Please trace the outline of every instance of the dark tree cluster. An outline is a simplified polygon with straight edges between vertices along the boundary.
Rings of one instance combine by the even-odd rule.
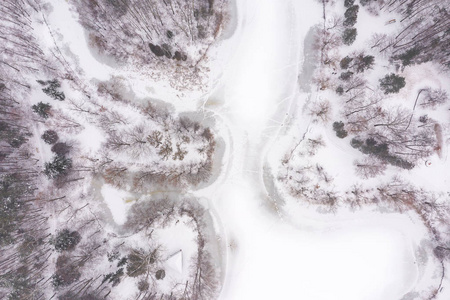
[[[44,168],[44,173],[48,178],[53,179],[63,176],[68,174],[72,167],[72,160],[69,158],[64,157],[66,156],[57,156],[59,155],[55,156],[51,162],[46,162]]]
[[[346,28],[343,33],[342,36],[343,43],[346,45],[349,45],[353,44],[356,39],[357,33],[357,29],[355,28]]]
[[[400,76],[393,73],[390,73],[383,78],[379,80],[381,90],[385,93],[383,94],[388,94],[397,93],[406,85],[405,78]]]
[[[45,143],[50,144],[54,144],[58,141],[59,137],[55,130],[46,130],[41,137],[44,141]]]
[[[63,254],[58,256],[56,264],[56,271],[52,277],[52,285],[57,289],[67,286],[79,280],[81,276],[78,265],[72,261],[71,257]]]
[[[356,23],[359,10],[359,6],[357,5],[353,5],[349,7],[348,7],[344,14],[345,18],[343,22],[343,25],[347,27],[353,27]]]
[[[341,121],[337,121],[333,123],[333,129],[335,132],[337,137],[341,138],[345,138],[348,134],[348,133],[344,128],[344,123]]]
[[[54,246],[56,250],[60,252],[63,251],[70,251],[75,249],[76,245],[80,242],[81,238],[81,235],[76,231],[71,231],[68,229],[63,229],[57,233],[53,241]]]
[[[43,296],[44,292],[42,277],[44,276],[42,270],[47,267],[48,251],[49,247],[46,239],[47,217],[45,211],[35,202],[37,186],[40,181],[40,173],[37,169],[35,160],[31,152],[29,122],[24,111],[16,99],[27,94],[17,89],[17,82],[12,82],[12,78],[2,78],[0,74],[0,79],[3,83],[0,93],[0,105],[2,112],[2,120],[0,124],[0,256],[2,260],[0,264],[0,296],[10,299],[35,299]],[[20,92],[20,97],[16,96],[16,92]]]
[[[341,69],[349,69],[355,71],[353,72],[361,73],[373,67],[375,60],[374,56],[370,55],[365,55],[364,53],[360,53],[360,54],[353,56],[355,57],[347,56],[342,59],[341,58],[340,65]]]
[[[414,164],[399,157],[389,153],[389,145],[386,143],[380,143],[373,138],[368,138],[364,141],[354,137],[351,141],[351,146],[361,151],[362,153],[374,156],[384,162],[389,164],[400,168],[409,170],[414,168]]]
[[[343,23],[342,23],[345,28],[343,32],[341,37],[343,42],[345,45],[349,45],[353,44],[356,39],[357,34],[357,30],[354,26],[356,23],[359,10],[359,5],[354,5],[354,0],[345,0],[343,5],[347,8],[344,14],[344,19]]]

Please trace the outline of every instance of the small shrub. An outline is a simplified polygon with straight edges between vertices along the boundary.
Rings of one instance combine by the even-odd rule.
[[[344,91],[343,87],[342,86],[338,86],[336,89],[336,93],[339,95],[343,95]]]
[[[428,121],[429,120],[428,115],[425,114],[425,115],[420,116],[419,118],[419,122],[426,124]]]
[[[40,137],[48,144],[53,144],[57,142],[59,138],[57,133],[53,130],[46,130],[42,136]]]
[[[149,288],[149,283],[144,279],[143,279],[138,282],[138,290],[142,292],[147,291]]]

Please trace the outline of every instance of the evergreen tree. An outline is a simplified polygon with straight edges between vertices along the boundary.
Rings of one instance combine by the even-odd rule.
[[[53,144],[57,142],[59,138],[57,133],[53,130],[46,130],[42,136],[40,137],[48,144]]]
[[[362,54],[358,56],[357,55],[355,63],[356,71],[359,73],[363,72],[368,69],[369,69],[373,66],[375,58],[373,57],[375,56],[367,55],[365,56]]]
[[[341,121],[337,121],[333,123],[333,129],[336,133],[336,136],[340,138],[345,138],[348,134],[348,133],[344,128],[344,123]]]
[[[46,81],[38,80],[37,82],[42,85],[47,87],[42,89],[43,92],[54,99],[57,100],[61,101],[65,100],[65,96],[64,92],[58,90],[61,86],[60,82],[58,80],[54,79],[55,80]]]
[[[354,59],[348,56],[344,57],[340,62],[340,67],[343,69],[347,69],[350,65],[350,64],[353,60]]]
[[[420,50],[417,46],[413,48],[412,48],[401,54],[393,57],[395,59],[401,60],[403,66],[407,66],[412,64],[414,63],[414,59],[420,54]]]
[[[346,81],[350,79],[352,77],[354,73],[350,71],[346,71],[348,72],[342,72],[339,77],[342,80]]]
[[[40,116],[45,119],[46,119],[49,117],[49,113],[51,108],[51,105],[47,103],[39,102],[39,103],[32,106],[32,110]]]
[[[56,250],[60,252],[63,251],[72,251],[81,240],[81,235],[76,231],[71,231],[67,229],[62,229],[64,230],[59,231],[56,236],[53,242],[55,249]]]
[[[351,45],[355,41],[357,34],[357,29],[355,28],[349,28],[345,29],[342,36],[343,42],[346,45]]]
[[[53,160],[53,161],[45,163],[44,175],[45,174],[49,178],[55,178],[61,175],[64,175],[68,173],[72,166],[72,160],[69,158],[64,157],[66,156],[55,156]]]
[[[359,6],[357,5],[353,5],[347,9],[344,15],[345,16],[345,20],[343,21],[343,25],[346,26],[350,27],[355,25],[357,21],[357,17],[359,10]]]
[[[385,94],[398,93],[400,89],[404,87],[406,85],[405,78],[392,73],[387,75],[383,78],[379,80],[380,82],[380,87],[383,91]]]
[[[347,8],[351,7],[354,3],[356,1],[354,0],[345,0],[344,2],[344,6]]]

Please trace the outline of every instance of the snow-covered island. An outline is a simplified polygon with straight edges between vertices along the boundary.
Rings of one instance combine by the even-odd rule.
[[[0,298],[11,300],[101,300],[219,300],[288,299],[327,300],[441,300],[450,299],[450,201],[448,147],[450,140],[450,1],[441,0],[10,0],[0,1],[0,105]]]

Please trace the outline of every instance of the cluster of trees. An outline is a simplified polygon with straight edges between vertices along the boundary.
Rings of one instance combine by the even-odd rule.
[[[375,57],[366,53],[351,53],[343,58],[333,49],[342,45],[332,37],[335,32],[345,32],[341,43],[350,45],[353,41],[350,31],[356,22],[359,9],[353,0],[344,0],[346,11],[342,26],[328,26],[330,19],[324,21],[324,30],[318,31],[316,48],[322,50],[321,64],[315,75],[315,83],[320,90],[333,89],[339,95],[337,104],[342,110],[338,120],[329,125],[337,136],[348,141],[352,147],[364,154],[353,163],[358,183],[350,189],[336,186],[336,182],[313,151],[308,151],[309,131],[305,133],[298,144],[287,152],[278,173],[278,181],[281,187],[293,197],[327,212],[336,212],[340,206],[355,210],[369,204],[391,211],[414,211],[429,230],[435,257],[441,261],[444,269],[450,257],[450,243],[449,230],[450,211],[447,194],[438,194],[419,189],[396,177],[376,186],[366,187],[366,180],[383,175],[388,167],[410,170],[434,153],[441,155],[442,129],[439,122],[430,118],[422,108],[434,109],[448,102],[448,94],[442,89],[425,88],[420,90],[416,98],[401,104],[393,104],[392,96],[406,86],[406,80],[401,74],[389,73],[379,79],[377,87],[371,86],[366,77],[375,64]],[[380,50],[382,55],[405,66],[430,60],[438,61],[448,69],[448,47],[442,47],[448,37],[444,24],[448,24],[449,1],[410,0],[362,0],[357,3],[374,12],[374,8],[399,12],[404,15],[401,21],[402,31],[395,37],[379,34],[373,36],[371,48]],[[330,107],[313,101],[308,103],[313,122],[331,118]],[[425,299],[434,299],[440,290],[446,273],[443,268],[441,283],[430,291],[420,291]],[[423,52],[416,46],[420,44],[425,47],[434,38],[434,46]],[[325,18],[327,1],[323,1]],[[434,19],[434,16],[441,16],[446,19]],[[409,6],[408,12],[401,10]]]
[[[32,84],[28,81],[38,72],[51,72],[53,68],[52,62],[46,59],[37,39],[33,35],[33,16],[41,9],[36,1],[6,1],[0,2],[0,29],[2,41],[0,48],[2,54],[0,60],[0,204],[0,298],[10,300],[47,298],[51,296],[45,271],[48,267],[48,260],[51,255],[52,248],[49,241],[48,222],[49,214],[40,204],[40,198],[37,192],[41,184],[42,176],[38,160],[34,158],[35,149],[32,143],[32,120],[28,116],[26,104],[32,91]],[[49,108],[36,106],[36,111],[44,117],[49,115]]]
[[[345,7],[347,8],[344,14],[345,20],[344,18],[343,24],[345,28],[342,34],[342,38],[343,42],[345,45],[349,45],[353,44],[356,39],[357,34],[357,30],[354,26],[356,23],[359,10],[359,5],[354,5],[354,1],[355,0],[351,1],[346,0],[344,3]]]
[[[119,186],[130,183],[139,190],[144,190],[148,188],[150,183],[157,183],[167,185],[183,186],[187,184],[196,184],[206,181],[211,173],[215,143],[214,135],[210,129],[186,117],[177,117],[165,109],[150,103],[140,111],[140,117],[138,121],[133,121],[123,116],[117,111],[109,110],[102,113],[100,125],[107,135],[107,140],[105,146],[106,150],[100,163],[101,171],[109,182]]]
[[[444,69],[448,70],[450,66],[450,55],[448,46],[450,39],[450,35],[448,31],[450,24],[450,5],[448,1],[421,0],[408,0],[404,1],[394,0],[373,1],[377,6],[378,11],[396,12],[401,15],[400,22],[401,28],[397,33],[392,36],[382,36],[374,37],[372,47],[378,49],[382,52],[387,52],[392,61],[402,65],[403,67],[414,64],[418,64],[429,61],[435,61],[441,64]]]
[[[113,56],[117,61],[124,63],[132,63],[140,67],[147,65],[154,67],[159,65],[167,70],[168,66],[185,68],[184,72],[188,72],[190,67],[195,72],[199,62],[203,60],[209,47],[219,35],[226,16],[227,6],[227,0],[173,1],[162,1],[152,0],[148,1],[128,0],[115,1],[103,0],[78,0],[72,2],[79,14],[82,25],[87,29],[92,44],[104,54]],[[195,51],[191,51],[194,47]]]
[[[45,293],[44,289],[45,285],[43,271],[47,266],[47,260],[49,255],[50,247],[47,237],[47,227],[48,213],[37,203],[36,194],[41,176],[37,160],[33,156],[33,148],[29,141],[32,137],[29,129],[31,124],[25,117],[26,113],[16,99],[16,83],[9,78],[0,77],[3,83],[0,93],[1,123],[0,132],[0,267],[0,297],[6,299],[22,299],[42,297]],[[27,95],[26,91],[21,90],[21,96]]]
[[[186,281],[172,284],[173,288],[169,294],[160,293],[157,291],[158,281],[163,281],[166,274],[164,267],[164,258],[168,254],[163,254],[163,247],[159,246],[154,242],[150,248],[142,249],[130,248],[125,260],[126,270],[126,275],[135,278],[139,281],[138,288],[142,297],[158,297],[158,299],[213,299],[217,296],[218,288],[218,275],[212,260],[209,244],[210,235],[207,229],[207,214],[204,208],[194,199],[175,199],[171,196],[152,199],[143,199],[131,208],[128,219],[124,226],[129,232],[135,235],[140,234],[151,237],[156,228],[164,228],[172,225],[182,218],[189,220],[190,227],[196,234],[196,241],[197,249],[196,253],[189,262],[191,271]],[[118,255],[115,259],[119,260]]]

